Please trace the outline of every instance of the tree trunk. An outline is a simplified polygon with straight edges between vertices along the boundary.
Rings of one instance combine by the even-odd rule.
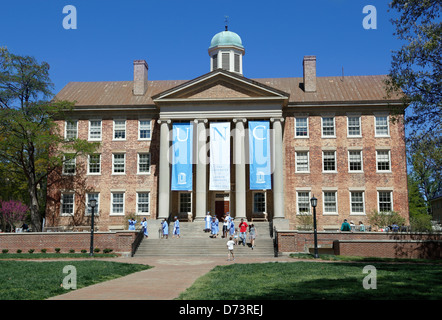
[[[27,182],[29,183],[28,190],[29,188],[30,202],[30,207],[31,223],[33,227],[33,230],[37,232],[41,232],[42,230],[42,220],[40,215],[38,199],[38,195],[37,195],[35,182],[31,179],[31,181]]]

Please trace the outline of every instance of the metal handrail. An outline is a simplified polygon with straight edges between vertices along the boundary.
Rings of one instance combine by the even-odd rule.
[[[135,238],[133,243],[132,244],[131,257],[133,257],[135,255],[136,251],[138,248],[144,237],[144,228],[141,228],[141,229],[137,234]]]

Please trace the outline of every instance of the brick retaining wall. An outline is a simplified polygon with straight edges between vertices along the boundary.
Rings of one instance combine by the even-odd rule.
[[[416,258],[441,259],[442,234],[412,233],[360,232],[320,232],[317,233],[319,253],[324,252],[340,255],[354,256],[373,257],[404,258]],[[295,231],[277,231],[277,253],[302,252],[310,252],[314,245],[314,233],[312,232],[293,230]]]
[[[37,254],[42,249],[47,249],[47,253],[55,252],[55,248],[61,248],[60,253],[67,253],[72,249],[79,253],[83,248],[89,252],[90,246],[90,240],[91,236],[89,232],[25,232],[21,233],[0,233],[0,251],[4,249],[8,249],[10,253],[14,253],[19,249],[26,253],[30,249],[34,249]],[[118,231],[114,232],[94,232],[94,248],[98,248],[102,251],[104,249],[111,249],[115,252],[120,253],[124,253],[131,252],[131,246],[136,236],[137,231]]]

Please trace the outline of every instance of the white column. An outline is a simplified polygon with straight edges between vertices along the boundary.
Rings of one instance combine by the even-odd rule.
[[[196,184],[195,188],[196,192],[195,220],[204,220],[206,215],[207,203],[207,194],[208,190],[207,181],[207,127],[208,119],[195,119],[194,121],[197,125],[196,152],[195,151],[196,159]]]
[[[246,220],[246,156],[245,134],[244,125],[247,120],[245,119],[232,119],[235,124],[234,147],[235,180],[235,219],[242,219]]]
[[[284,206],[284,187],[283,164],[283,145],[282,126],[283,118],[273,118],[269,120],[273,123],[273,146],[272,150],[273,166],[273,192],[274,210],[273,219],[285,219]]]
[[[169,137],[170,133],[170,126],[171,120],[163,120],[161,119],[157,121],[160,125],[160,146],[159,169],[158,183],[159,185],[158,208],[158,219],[168,218],[169,214],[170,206],[170,163],[169,159],[170,145],[170,141]]]

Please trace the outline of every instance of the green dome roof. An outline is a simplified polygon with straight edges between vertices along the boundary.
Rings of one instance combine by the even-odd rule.
[[[223,31],[218,33],[212,38],[211,43],[209,49],[217,46],[235,46],[239,47],[243,49],[245,47],[243,47],[241,39],[238,34],[235,33],[230,31]]]

